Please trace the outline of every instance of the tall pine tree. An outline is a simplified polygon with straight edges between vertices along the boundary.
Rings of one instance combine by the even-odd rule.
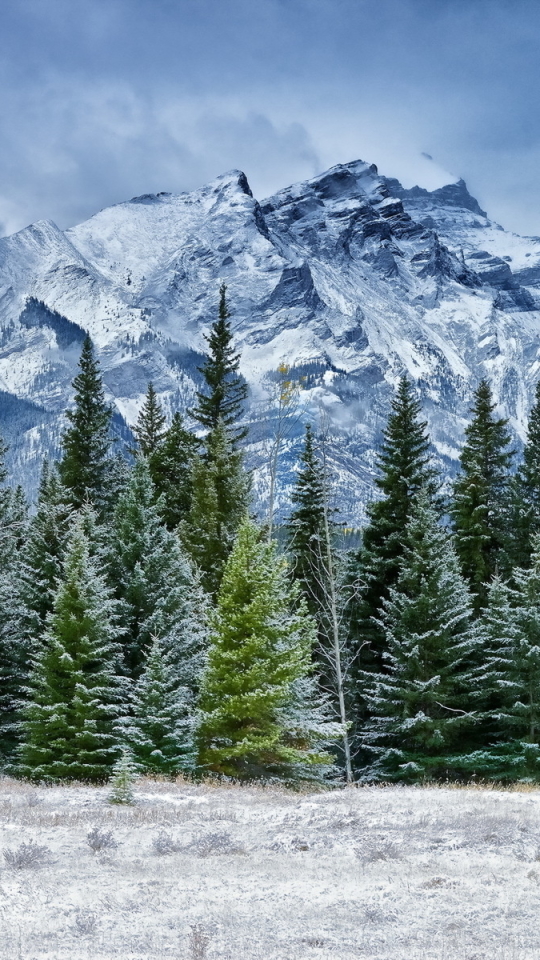
[[[470,597],[449,537],[441,528],[427,493],[420,496],[407,525],[406,544],[397,581],[384,602],[381,620],[388,647],[385,657],[385,671],[377,675],[366,672],[362,678],[371,716],[362,734],[365,746],[373,758],[362,778],[369,780],[415,781],[456,774],[456,751],[475,722],[469,693],[473,669],[479,657],[479,636],[473,624]]]
[[[512,510],[508,533],[510,557],[513,566],[528,567],[530,563],[533,538],[540,533],[540,381],[536,385],[535,401],[529,415],[527,438],[524,448],[522,461],[512,482]]]
[[[420,419],[421,407],[408,378],[404,376],[400,381],[391,408],[378,459],[378,475],[374,481],[381,495],[367,506],[368,523],[363,532],[362,545],[351,563],[350,578],[353,595],[348,607],[349,630],[352,661],[351,672],[354,690],[352,709],[356,725],[356,737],[368,710],[363,694],[364,683],[360,678],[363,671],[381,672],[385,666],[384,654],[387,648],[387,641],[380,620],[383,605],[399,575],[406,542],[406,530],[421,490],[428,491],[430,496],[436,497],[435,472],[431,464],[426,422]]]
[[[143,671],[134,689],[131,702],[132,714],[125,723],[124,738],[131,748],[134,760],[143,771],[156,775],[171,775],[193,770],[195,762],[194,740],[195,714],[192,692],[183,675],[186,664],[179,661],[177,649],[166,642],[154,636],[147,651]]]
[[[166,418],[152,383],[149,382],[146,396],[138,417],[137,424],[133,428],[133,432],[137,440],[139,450],[144,456],[149,457],[157,451],[165,435]]]
[[[207,453],[205,457],[195,457],[192,475],[192,496],[189,514],[181,526],[181,537],[194,563],[201,571],[202,583],[208,593],[215,596],[219,588],[224,566],[230,554],[239,525],[248,507],[249,501],[248,481],[244,471],[242,453],[234,449],[228,438],[225,425],[218,421],[217,427],[207,437]]]
[[[101,507],[107,495],[107,477],[112,411],[105,401],[99,366],[90,337],[86,335],[79,363],[80,371],[74,379],[75,401],[74,408],[67,411],[66,415],[70,423],[62,438],[62,456],[59,466],[60,478],[67,491],[71,504],[78,509],[88,500],[97,507]]]
[[[451,507],[457,550],[463,573],[471,588],[476,611],[483,609],[486,605],[489,582],[496,572],[506,572],[507,562],[505,551],[509,512],[509,470],[512,454],[509,448],[510,440],[506,420],[496,417],[491,388],[487,380],[482,380],[475,393],[472,420],[465,432],[466,439],[460,458],[460,472],[455,482]]]
[[[92,557],[82,517],[74,527],[67,547],[63,570],[43,643],[36,653],[29,683],[31,698],[24,711],[20,773],[36,780],[77,780],[98,782],[107,779],[117,753],[114,725],[119,712],[120,691],[115,675],[118,658],[116,607],[104,578]]]
[[[191,506],[193,487],[193,462],[201,444],[196,436],[185,428],[182,415],[176,411],[170,425],[156,449],[149,455],[149,468],[156,492],[156,496],[162,498],[162,515],[168,530],[175,530],[182,520],[186,520]]]
[[[205,336],[209,350],[207,358],[201,370],[207,389],[197,393],[197,404],[191,414],[207,431],[215,431],[220,423],[225,427],[228,440],[235,447],[247,434],[247,428],[238,428],[237,424],[242,415],[244,402],[247,396],[247,384],[239,374],[240,355],[234,350],[230,318],[226,295],[226,287],[223,283],[220,290],[219,315],[212,328],[209,336]]]
[[[41,637],[45,629],[47,618],[52,611],[54,599],[62,570],[62,565],[72,512],[70,505],[66,503],[67,495],[59,479],[56,467],[46,460],[43,466],[36,511],[30,521],[27,538],[22,551],[21,592],[26,610],[26,631],[29,638],[37,639]]]
[[[125,669],[129,677],[138,680],[144,667],[145,657],[154,636],[164,639],[176,631],[186,631],[191,635],[194,620],[193,605],[205,609],[200,589],[177,537],[164,526],[161,516],[161,504],[156,499],[147,461],[140,458],[134,466],[129,484],[117,503],[110,527],[109,562],[110,579],[120,606],[125,632],[123,640]]]
[[[321,742],[336,733],[336,725],[328,724],[315,701],[313,684],[309,683],[311,645],[314,638],[314,625],[303,606],[297,607],[298,592],[291,588],[284,562],[276,557],[274,544],[264,543],[261,532],[247,519],[239,529],[237,541],[227,564],[212,625],[207,669],[203,678],[200,703],[201,721],[198,733],[200,765],[206,770],[243,779],[278,777],[284,779],[307,776],[317,777],[317,768],[326,769],[331,760],[321,747]]]

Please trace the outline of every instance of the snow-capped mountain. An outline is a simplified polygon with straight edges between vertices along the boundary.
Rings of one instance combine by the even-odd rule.
[[[41,221],[0,242],[0,428],[12,445],[13,466],[33,487],[42,453],[56,449],[84,332],[89,331],[99,353],[106,388],[119,413],[118,425],[133,423],[150,379],[168,410],[187,408],[197,384],[205,333],[216,315],[219,285],[226,282],[237,344],[242,353],[242,370],[251,387],[249,452],[256,470],[256,491],[263,499],[277,367],[285,361],[300,384],[300,418],[293,417],[281,465],[280,487],[284,498],[305,419],[323,416],[329,433],[343,517],[356,523],[371,492],[374,452],[397,378],[406,370],[419,387],[437,454],[449,469],[456,462],[473,389],[481,376],[490,377],[500,407],[522,439],[540,357],[540,239],[516,236],[489,220],[461,181],[431,192],[418,187],[407,190],[396,180],[380,176],[375,166],[356,160],[257,202],[243,173],[233,170],[193,193],[145,195],[106,209],[64,233],[51,221]]]

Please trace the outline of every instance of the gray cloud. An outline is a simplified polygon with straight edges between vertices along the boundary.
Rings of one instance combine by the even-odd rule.
[[[47,0],[4,0],[0,77],[0,219],[8,232],[44,216],[66,227],[106,205],[146,191],[191,189],[232,166],[244,169],[258,197],[339,162],[360,158],[376,162],[386,174],[433,186],[453,176],[462,176],[493,217],[522,232],[540,233],[540,77],[536,66],[540,27],[540,6],[533,0],[378,0],[244,0]]]

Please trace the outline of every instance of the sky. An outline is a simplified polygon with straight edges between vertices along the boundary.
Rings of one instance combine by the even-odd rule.
[[[147,192],[192,190],[231,168],[243,169],[259,200],[296,181],[312,177],[335,164],[360,159],[376,163],[381,173],[432,189],[461,177],[493,219],[518,232],[540,236],[540,0],[1,0],[0,23],[0,235],[13,232],[38,219],[49,218],[65,229],[113,203]]]

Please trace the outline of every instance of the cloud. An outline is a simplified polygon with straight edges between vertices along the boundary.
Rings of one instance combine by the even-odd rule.
[[[540,145],[540,78],[536,65],[540,28],[538,0],[378,0],[247,0],[47,0],[4,0],[0,54],[0,122],[4,137],[0,157],[0,218],[8,233],[37,218],[50,217],[66,227],[106,205],[142,192],[191,189],[231,167],[243,168],[259,198],[333,164],[359,158],[377,163],[383,173],[432,188],[462,175],[487,211],[510,227],[540,233],[540,187],[537,174]]]

